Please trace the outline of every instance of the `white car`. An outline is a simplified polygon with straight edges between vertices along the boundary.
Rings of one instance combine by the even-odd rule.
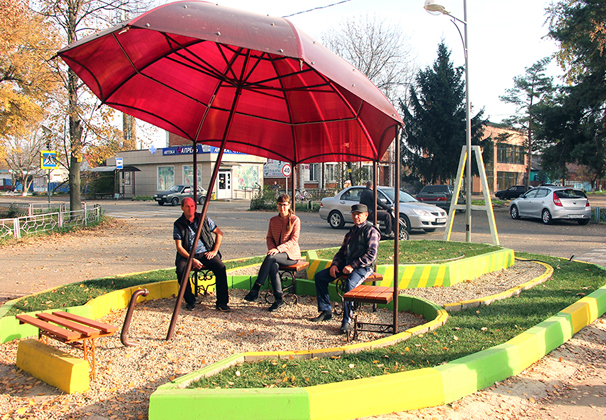
[[[434,205],[422,203],[417,200],[406,192],[400,191],[400,217],[409,233],[412,229],[419,229],[429,232],[433,232],[437,228],[445,227],[447,219],[447,213],[442,209]],[[336,229],[341,228],[347,223],[353,223],[351,215],[351,205],[359,203],[361,194],[365,187],[361,186],[356,186],[344,189],[333,197],[326,198],[322,199],[319,212],[320,217],[324,220],[327,220],[331,227]],[[395,189],[391,187],[378,186],[377,189],[377,199],[390,206],[393,206]]]
[[[555,220],[572,220],[576,221],[581,225],[585,225],[589,223],[592,215],[592,210],[588,199],[583,191],[574,189],[568,187],[546,186],[541,186],[532,189],[511,202],[509,208],[512,219],[518,219],[522,217],[536,218],[541,219],[544,224],[550,224]]]

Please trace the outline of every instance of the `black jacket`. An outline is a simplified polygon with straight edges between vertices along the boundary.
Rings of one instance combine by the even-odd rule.
[[[365,188],[362,192],[360,196],[360,204],[365,204],[368,208],[370,214],[374,211],[374,195],[373,190],[369,189],[370,188]],[[382,209],[386,210],[390,210],[389,206],[384,204],[379,200],[377,200],[377,204],[378,210]]]
[[[174,222],[174,226],[179,230],[182,240],[183,248],[190,252],[195,251],[195,246],[190,245],[190,237],[187,227],[194,224],[188,221],[182,213],[181,217]],[[212,250],[215,244],[215,240],[209,228],[208,218],[206,218],[204,222],[200,238],[208,251]],[[175,263],[176,264],[179,259],[186,259],[177,252]],[[195,213],[195,220],[200,221],[201,217],[201,213]],[[217,254],[221,258],[220,250]],[[196,231],[192,226],[194,232]]]

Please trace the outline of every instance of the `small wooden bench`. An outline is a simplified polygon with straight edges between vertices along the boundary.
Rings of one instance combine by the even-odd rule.
[[[377,304],[388,304],[393,301],[393,296],[394,288],[389,287],[361,284],[343,295],[344,306],[349,302],[356,304],[372,304],[375,312]],[[358,312],[353,309],[351,316],[353,324],[353,339],[356,339],[359,331],[387,332],[394,329],[392,324],[369,323],[358,321]],[[349,332],[347,336],[348,342],[350,338]]]
[[[210,281],[214,278],[214,274],[211,269],[205,266],[200,267],[202,268],[196,269],[192,268],[191,273],[191,278],[193,282],[194,286],[194,295],[197,296],[203,292],[205,296],[208,294],[208,290],[211,286],[215,285],[215,282],[203,284],[199,282]]]
[[[345,287],[347,276],[343,275],[336,279],[337,292],[341,300],[342,305],[343,309],[345,301],[344,302]],[[373,286],[377,286],[375,285],[383,280],[383,275],[376,272],[373,272],[370,276],[366,278],[362,284],[372,283]],[[335,307],[334,311],[335,315],[340,315],[339,310]],[[373,311],[376,311],[376,305],[373,305]]]
[[[84,317],[61,311],[56,311],[51,314],[47,313],[37,313],[35,317],[25,314],[16,315],[16,318],[22,323],[29,324],[37,327],[39,331],[38,340],[48,345],[48,338],[54,339],[78,349],[83,350],[83,359],[89,363],[91,380],[95,378],[95,340],[100,337],[110,336],[118,330],[118,327],[103,323]]]
[[[278,271],[281,283],[284,284],[290,280],[290,284],[283,288],[283,297],[286,302],[292,301],[292,303],[297,304],[298,302],[298,297],[296,294],[296,277],[297,273],[308,268],[309,262],[300,259],[297,263],[287,266],[281,266]],[[265,295],[265,301],[269,304],[274,302],[272,290],[270,288]]]

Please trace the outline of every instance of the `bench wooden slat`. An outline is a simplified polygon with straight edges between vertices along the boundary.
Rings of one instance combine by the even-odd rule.
[[[80,323],[73,322],[64,318],[59,317],[55,315],[46,313],[39,313],[35,315],[41,319],[45,321],[52,322],[61,326],[80,333],[89,337],[95,335],[99,333],[98,329],[91,328],[84,325]]]
[[[385,304],[391,302],[393,299],[393,289],[390,287],[378,286],[360,285],[343,295],[344,299],[348,301],[367,303],[380,303]]]
[[[82,337],[80,333],[73,331],[68,330],[55,325],[49,323],[43,320],[24,314],[22,314],[15,316],[18,320],[24,323],[32,325],[40,329],[50,333],[56,336],[62,340],[68,341],[77,339]]]
[[[118,327],[103,323],[83,317],[65,312],[61,311],[56,311],[58,312],[53,312],[53,316],[54,315],[86,325],[97,329],[102,331],[106,333],[112,333],[118,330]]]
[[[278,269],[280,270],[291,271],[295,271],[297,272],[307,268],[309,266],[309,262],[302,260],[300,260],[295,264],[288,266],[282,266]]]

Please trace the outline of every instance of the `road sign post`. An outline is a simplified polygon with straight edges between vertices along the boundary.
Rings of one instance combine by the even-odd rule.
[[[288,179],[291,174],[292,170],[292,169],[289,163],[285,163],[282,167],[282,173],[286,178],[285,187],[286,194],[288,194]],[[294,192],[293,190],[293,194],[294,196]]]

